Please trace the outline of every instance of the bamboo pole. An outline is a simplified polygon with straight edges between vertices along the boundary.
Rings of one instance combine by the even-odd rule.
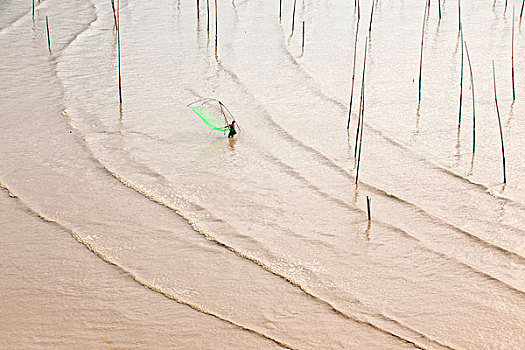
[[[459,134],[461,125],[462,109],[463,90],[463,86],[464,66],[464,55],[463,50],[464,52],[463,45],[464,47],[463,38],[463,31],[461,31],[461,50],[462,48],[461,57],[461,72],[460,85],[459,106],[458,130],[458,136]]]
[[[359,24],[360,20],[358,16],[355,38],[354,47],[353,66],[352,79],[351,92],[349,105],[349,109],[347,125],[347,129],[349,129],[351,118],[353,99],[354,87],[355,79],[356,59],[357,43],[359,28]]]
[[[506,13],[507,5],[508,0],[505,1],[504,14]]]
[[[504,181],[503,181],[506,185],[506,169],[505,158],[504,145],[502,128],[501,121],[497,99],[496,84],[494,61],[492,61],[493,73],[494,88],[495,102],[496,109],[498,118],[500,134],[502,153],[503,169]]]
[[[362,120],[361,117],[363,105],[363,82],[361,92],[359,109],[358,116],[358,122],[357,126],[355,139],[354,154],[354,160],[358,159],[357,158],[357,153],[359,137],[359,133],[361,128],[361,124]],[[366,46],[365,49],[366,51]]]
[[[34,20],[35,6],[34,0],[32,0],[32,17]]]
[[[305,36],[305,21],[302,21],[302,52],[304,53]]]
[[[425,3],[425,9],[423,18],[422,33],[421,42],[420,61],[419,80],[419,104],[421,101],[421,90],[422,70],[422,65],[423,53],[424,39],[426,15],[428,7],[428,3]]]
[[[363,107],[361,115],[361,125],[359,139],[359,149],[357,161],[357,166],[355,183],[357,186],[358,182],[360,165],[361,154],[362,146],[362,141],[364,125],[364,95],[363,97]]]
[[[48,17],[46,14],[46,23],[47,37],[48,45],[48,49],[51,53],[50,39],[49,26]]]
[[[114,0],[111,0],[112,9],[114,17],[114,25],[116,29],[117,26],[117,21],[116,12],[114,4]]]
[[[218,0],[215,0],[215,53],[217,56],[218,38],[218,18],[217,7],[218,9],[217,2]]]
[[[475,152],[475,143],[476,135],[475,131],[476,127],[475,110],[475,99],[474,86],[473,73],[467,45],[466,40],[465,43],[465,49],[469,66],[470,74],[470,78],[472,94],[472,100],[473,104],[472,108],[473,114],[473,134],[472,138],[473,142],[472,147],[472,152],[474,156]]]
[[[294,29],[295,20],[296,6],[296,0],[294,0],[293,14],[292,17],[292,25],[291,32],[293,35]]]
[[[121,106],[122,104],[122,91],[121,70],[121,51],[120,32],[119,11],[120,4],[120,0],[117,0],[117,32],[118,52],[118,63],[119,83],[119,102]]]
[[[525,4],[525,0],[523,0],[522,3],[522,5],[520,15],[520,22],[522,17]]]
[[[282,0],[280,0],[279,7],[279,20],[281,23],[282,17]]]
[[[512,5],[512,52],[511,56],[512,62],[512,102],[513,104],[515,100],[516,102],[516,89],[514,83],[514,5]]]
[[[363,73],[362,94],[362,100],[361,121],[360,137],[359,146],[359,152],[358,156],[357,167],[355,183],[357,186],[358,182],[359,172],[362,147],[362,143],[364,124],[365,101],[365,96],[364,92],[365,88],[365,82],[364,84],[365,78],[366,62],[367,48],[368,44],[365,47],[364,61],[363,68]],[[369,42],[369,38],[367,38],[368,43]]]
[[[361,155],[363,130],[364,128],[364,122],[365,102],[365,96],[364,91],[365,85],[363,82],[363,93],[362,100],[361,119],[361,123],[359,133],[359,141],[358,162],[357,166],[356,185],[357,183],[359,171],[359,166]]]
[[[374,8],[374,0],[372,0],[371,13],[370,17],[369,30],[369,36],[371,35],[371,31],[373,18]]]
[[[362,117],[364,106],[364,98],[365,72],[366,64],[367,46],[365,41],[365,49],[363,67],[363,73],[362,77],[361,86],[360,105],[358,115],[358,125],[356,131],[356,137],[354,149],[354,158],[358,157],[357,156],[357,152],[358,142],[360,134],[360,131],[362,127]]]
[[[438,11],[439,15],[439,20],[441,20],[441,5],[440,0],[438,0],[438,5],[439,13]]]
[[[365,197],[367,198],[367,212],[368,220],[370,223],[371,219],[371,214],[370,201],[371,201],[369,196]]]
[[[460,0],[458,0],[458,27],[459,33],[462,29],[461,12],[461,4]]]
[[[200,11],[199,0],[197,0],[197,4],[196,8],[197,14],[197,18],[200,19]]]
[[[209,35],[210,27],[210,23],[209,8],[209,0],[207,0],[207,31]]]

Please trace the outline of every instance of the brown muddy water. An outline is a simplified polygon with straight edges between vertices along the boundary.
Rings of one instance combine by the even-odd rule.
[[[210,1],[210,33],[207,29],[206,1],[201,1],[198,20],[195,0],[120,1],[122,105],[119,109],[117,40],[110,0],[47,0],[37,3],[33,20],[30,2],[0,0],[0,165],[0,270],[0,349],[98,348],[267,349],[523,349],[525,338],[525,67],[525,25],[519,18],[522,2],[461,1],[462,28],[472,64],[475,94],[476,150],[472,155],[473,104],[469,69],[465,52],[461,127],[458,131],[462,44],[458,29],[458,2],[441,0],[442,19],[438,19],[438,1],[431,1],[429,13],[423,16],[426,0],[375,1],[372,28],[369,33],[371,2],[361,0],[352,119],[347,132],[357,14],[352,1],[296,1],[295,30],[291,32],[294,0],[283,1],[281,22],[278,0],[219,1],[218,6],[218,46],[215,50],[215,4]],[[233,140],[208,128],[186,105],[202,97],[220,98],[234,115],[242,130]],[[354,151],[365,44],[367,48],[364,127],[358,187]],[[493,91],[492,60],[494,64],[506,159],[507,184],[503,184],[501,144]],[[417,106],[422,23],[425,22],[421,101]],[[513,9],[514,17],[514,60],[516,101],[512,101],[512,55]],[[367,221],[366,196],[371,198],[372,221]],[[51,51],[47,48],[46,15],[49,19]]]

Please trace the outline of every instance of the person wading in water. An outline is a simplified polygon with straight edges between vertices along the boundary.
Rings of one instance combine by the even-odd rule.
[[[236,133],[237,133],[235,129],[235,120],[233,120],[231,124],[228,125],[229,131],[228,138],[233,138]]]

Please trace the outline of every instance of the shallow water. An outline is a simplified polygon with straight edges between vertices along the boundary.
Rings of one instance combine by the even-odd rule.
[[[353,1],[297,2],[295,30],[291,36],[292,1],[284,3],[281,23],[278,5],[264,1],[224,2],[218,3],[219,29],[216,52],[213,7],[207,33],[206,3],[202,1],[199,21],[194,3],[175,1],[148,3],[123,1],[120,5],[123,99],[122,109],[118,109],[117,41],[110,1],[71,2],[48,0],[38,6],[33,22],[30,6],[23,11],[11,2],[1,2],[0,29],[3,117],[0,184],[18,198],[15,206],[4,193],[2,209],[10,219],[2,222],[5,233],[2,258],[10,282],[2,284],[3,296],[34,285],[32,267],[47,259],[90,266],[99,273],[89,276],[89,285],[106,284],[120,273],[121,287],[109,289],[113,302],[78,288],[79,274],[55,267],[41,285],[57,280],[71,287],[71,295],[90,303],[90,314],[77,319],[90,325],[88,330],[78,329],[78,344],[104,344],[103,338],[118,347],[186,347],[203,339],[196,332],[130,341],[123,328],[104,333],[115,321],[113,316],[97,317],[108,304],[117,312],[126,310],[138,284],[148,288],[141,296],[154,309],[168,305],[176,311],[160,319],[143,313],[139,320],[167,330],[176,316],[192,327],[203,324],[224,343],[202,342],[200,347],[379,348],[520,348],[525,326],[525,230],[525,157],[521,147],[525,129],[523,114],[523,23],[515,22],[516,100],[513,104],[510,65],[512,7],[462,1],[463,32],[473,66],[476,107],[476,154],[472,158],[472,102],[468,64],[465,56],[462,123],[458,134],[461,47],[456,3],[444,2],[441,22],[433,2],[425,24],[421,105],[418,101],[419,62],[424,2],[376,2],[369,44],[370,5],[362,3],[351,128],[346,131],[356,23]],[[208,129],[185,105],[199,98],[212,96],[224,101],[242,128],[234,141]],[[358,187],[354,147],[364,45],[368,45],[365,90],[365,121]],[[56,346],[67,328],[36,321],[19,327],[33,337],[23,347]],[[502,185],[501,152],[490,61],[495,61],[507,165],[507,185]],[[10,255],[44,231],[53,250],[35,243],[27,260]],[[15,321],[20,314],[38,321],[39,312],[19,313],[6,302],[2,324]],[[26,300],[59,302],[60,295],[26,292]],[[35,233],[24,232],[39,217],[57,224],[59,228],[38,224]],[[51,53],[46,46],[45,15],[50,18]],[[9,329],[5,336],[8,344],[15,344],[20,332]],[[366,196],[372,199],[372,222],[367,223]],[[301,49],[302,20],[305,24],[305,50]],[[90,249],[76,255],[81,243]],[[22,275],[28,282],[13,282]],[[48,256],[37,259],[42,249]]]

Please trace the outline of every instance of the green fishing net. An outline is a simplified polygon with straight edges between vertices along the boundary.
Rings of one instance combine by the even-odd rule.
[[[224,117],[220,117],[209,111],[206,107],[201,105],[196,107],[190,107],[196,115],[197,114],[212,130],[216,130],[221,132],[225,132],[229,130],[228,126],[224,124],[226,124]]]

